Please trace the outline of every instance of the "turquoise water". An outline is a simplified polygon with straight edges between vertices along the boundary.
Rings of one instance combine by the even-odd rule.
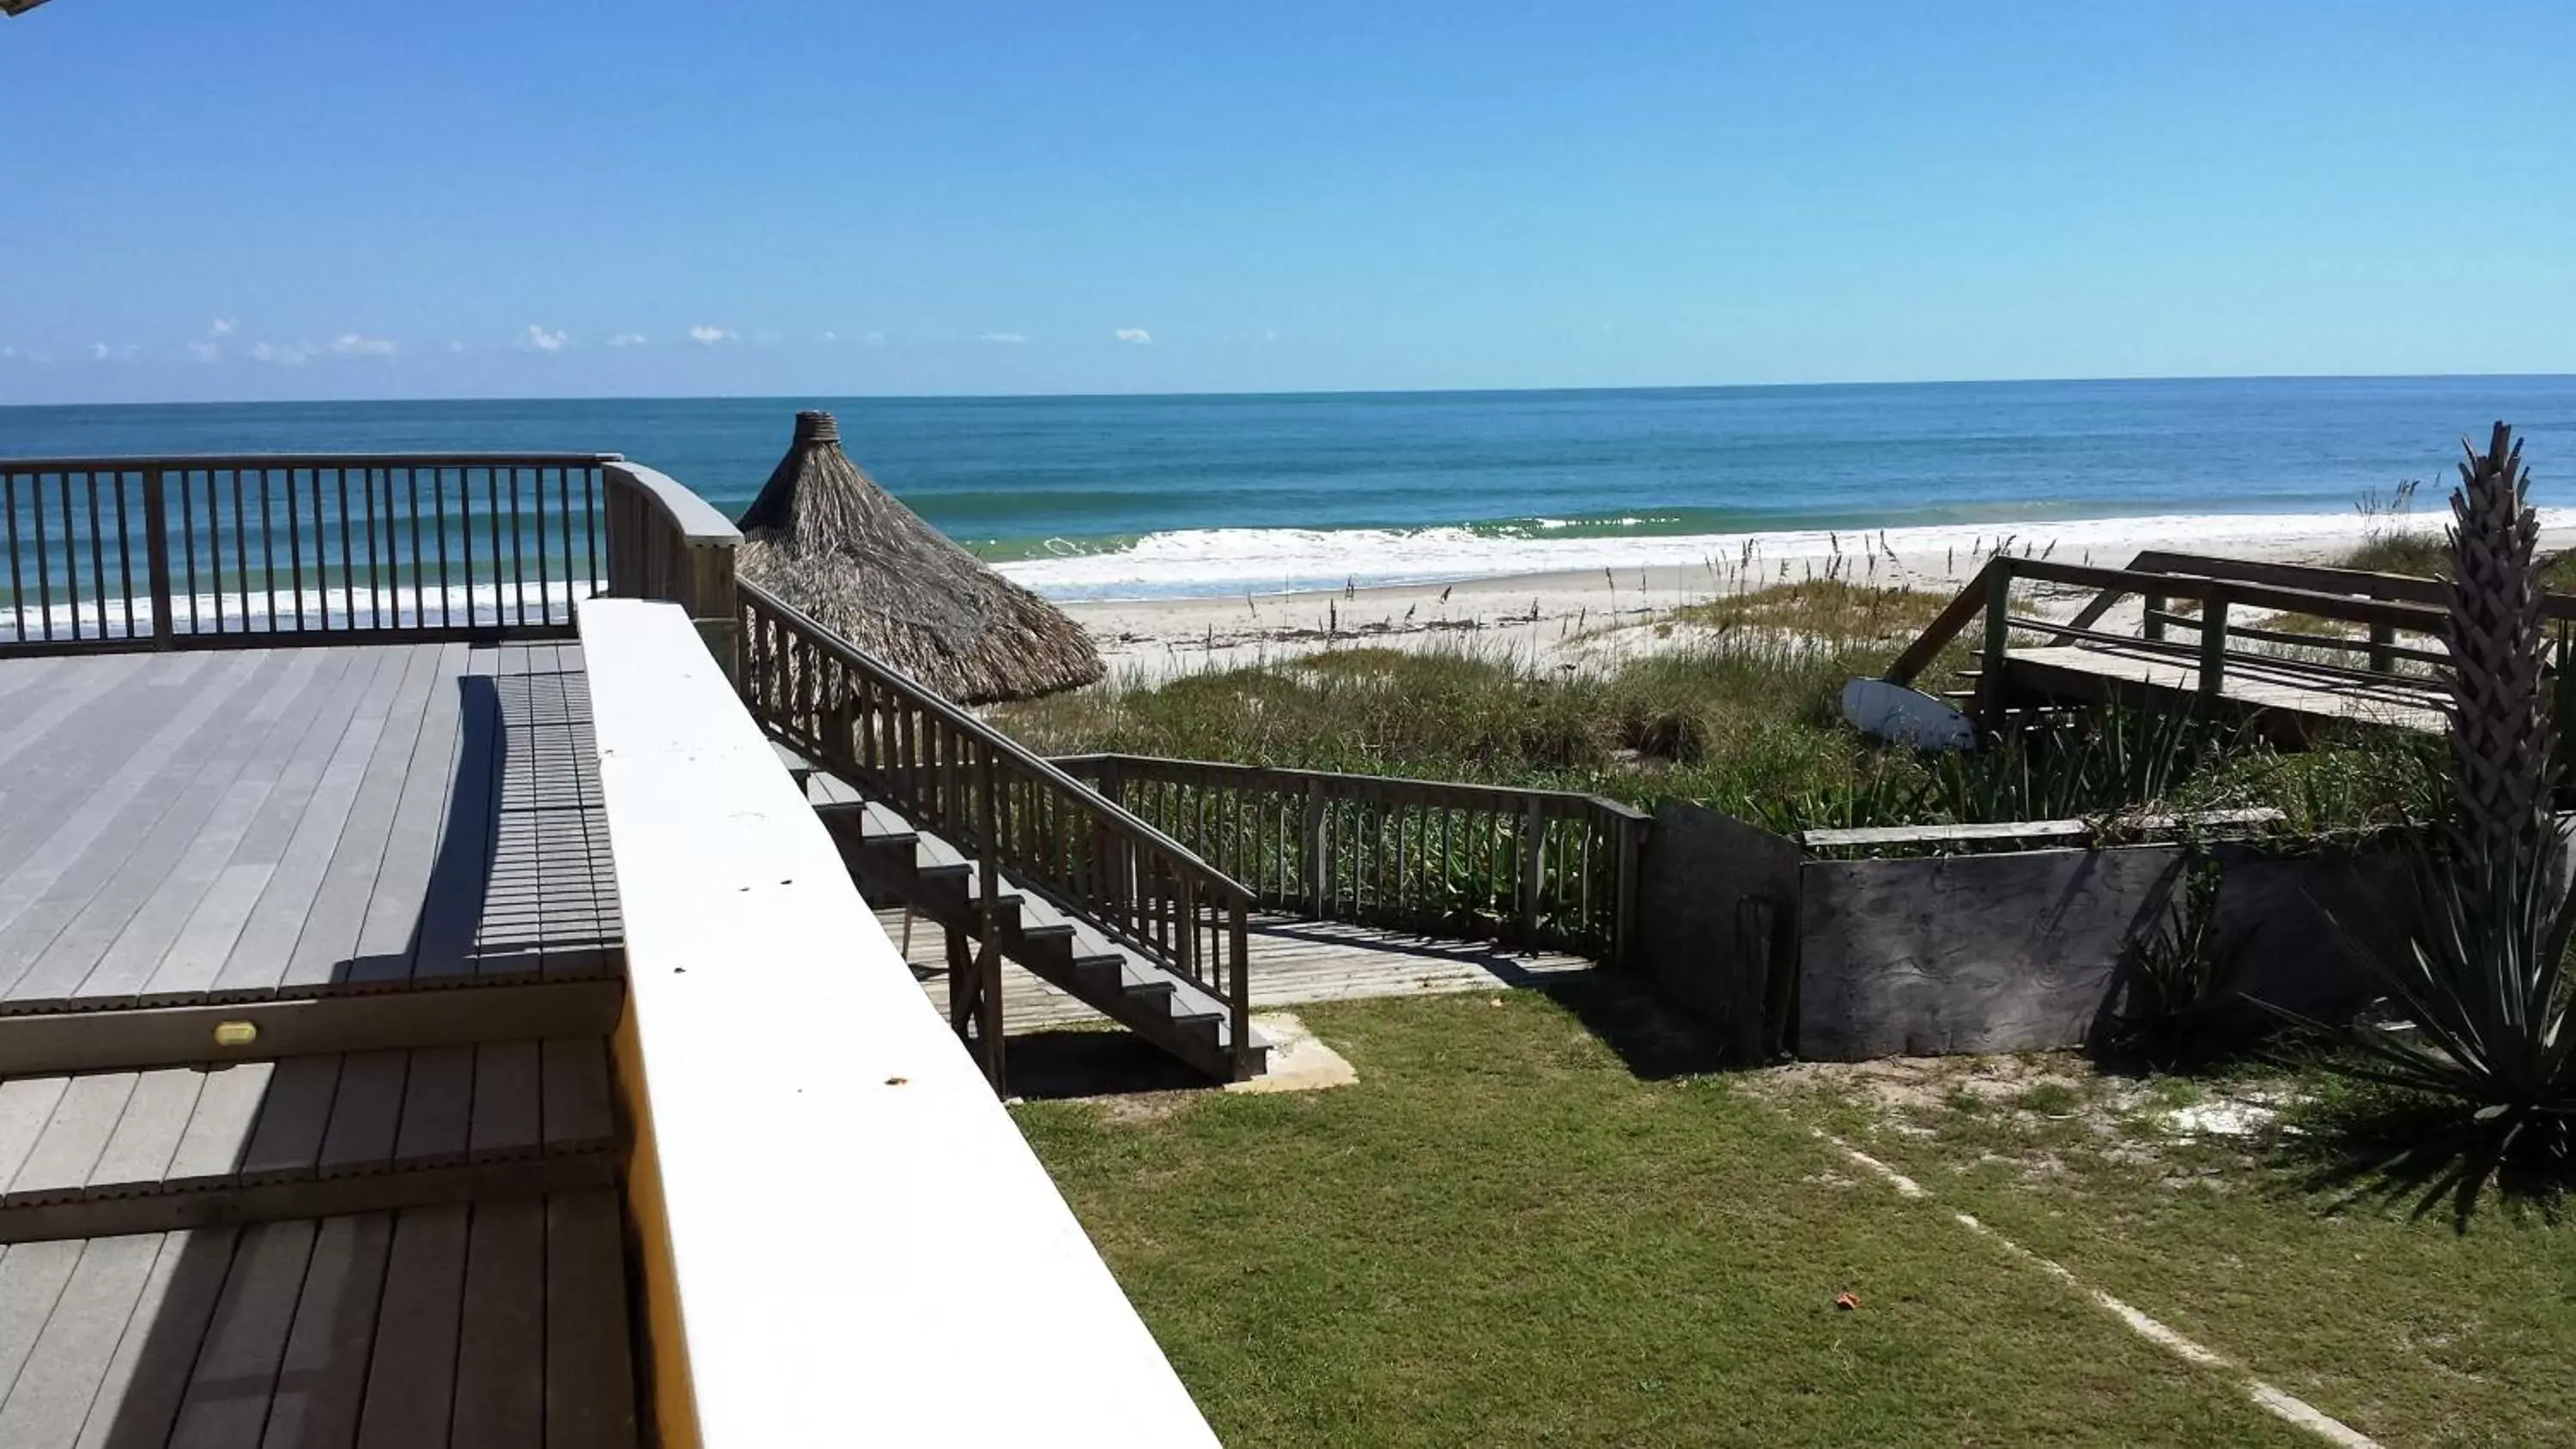
[[[822,398],[0,408],[0,455],[538,449],[615,451],[663,469],[732,512],[748,501],[783,448],[797,407],[834,410],[854,458],[929,520],[1050,592],[1069,595],[1182,593],[1512,571],[1569,539],[1664,540],[1779,530],[2207,514],[2349,514],[2362,494],[2425,478],[2429,503],[2447,478],[2462,435],[2504,417],[2524,432],[2542,504],[2576,504],[2576,377],[2132,381],[1398,394],[958,399]]]

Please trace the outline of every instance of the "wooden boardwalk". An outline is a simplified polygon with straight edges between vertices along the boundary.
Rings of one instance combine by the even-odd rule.
[[[1506,989],[1538,984],[1593,969],[1589,959],[1561,953],[1525,953],[1488,944],[1451,941],[1368,927],[1272,916],[1256,918],[1249,935],[1252,1000],[1256,1010],[1324,1001]],[[1005,1031],[1015,1033],[1107,1020],[1081,1002],[1014,965],[1004,965]],[[923,980],[926,994],[945,1011],[945,937],[934,923],[917,917],[908,924],[902,909],[880,909],[879,920]]]
[[[2435,682],[2388,675],[2367,681],[2330,678],[2286,660],[2275,665],[2238,652],[2227,657],[2219,696],[2234,710],[2441,732],[2448,727],[2435,702],[2440,694]],[[2092,643],[2013,649],[2007,659],[2013,688],[2051,697],[2143,703],[2185,702],[2200,699],[2200,670],[2193,661],[2170,653]]]
[[[0,1014],[307,996],[433,985],[614,976],[620,926],[589,744],[590,723],[577,646],[435,644],[259,649],[0,660]]]

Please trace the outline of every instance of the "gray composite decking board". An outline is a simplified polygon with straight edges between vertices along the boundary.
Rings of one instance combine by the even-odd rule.
[[[77,1439],[159,1255],[163,1241],[157,1233],[86,1239],[73,1273],[13,1383],[0,1392],[0,1444],[23,1449],[63,1449]]]
[[[0,1186],[11,1180],[43,1134],[68,1085],[67,1079],[56,1077],[0,1081]]]
[[[268,733],[152,893],[127,915],[79,985],[78,995],[95,1001],[140,997],[199,904],[215,886],[259,811],[278,787],[302,742],[332,713],[331,703],[351,675],[357,653],[343,650],[324,662],[306,691],[290,703],[290,713]]]
[[[344,728],[314,788],[293,823],[293,829],[210,987],[224,996],[255,996],[271,994],[286,968],[381,736],[386,731],[397,691],[410,674],[410,650],[390,653]]]
[[[157,1258],[106,1368],[77,1442],[78,1449],[113,1449],[164,1444],[188,1384],[206,1328],[229,1272],[237,1230],[228,1227],[177,1231],[162,1235]]]
[[[82,1250],[79,1239],[64,1242],[11,1244],[0,1258],[0,1383],[13,1383],[26,1359],[31,1355],[64,1290],[74,1275]]]
[[[195,1107],[172,1157],[164,1185],[171,1188],[218,1185],[234,1180],[277,1064],[273,1062],[251,1061],[230,1064],[206,1073]]]
[[[162,726],[111,769],[24,863],[0,880],[0,969],[0,978],[11,987],[58,931],[96,895],[167,808],[176,789],[195,774],[205,755],[219,747],[227,732],[204,727],[238,690],[255,685],[254,676],[275,659],[248,655],[227,662],[163,719]]]
[[[339,1449],[355,1440],[394,1223],[390,1212],[329,1217],[321,1223],[279,1371],[277,1393],[269,1412],[261,1449]]]
[[[10,828],[0,835],[0,884],[16,878],[26,866],[60,860],[82,811],[96,802],[110,812],[123,802],[113,797],[100,802],[101,790],[132,789],[128,771],[138,764],[154,768],[171,747],[194,730],[211,683],[237,676],[255,661],[228,660],[220,674],[203,668],[182,671],[156,660],[123,667],[110,677],[114,686],[88,698],[88,707],[66,716],[49,738],[11,742],[35,748],[23,763],[0,758]],[[103,819],[103,811],[91,810],[93,828]]]
[[[317,1165],[319,1175],[330,1176],[383,1169],[391,1163],[401,1115],[411,1053],[398,1049],[348,1055],[344,1061]]]
[[[613,1096],[606,1044],[598,1038],[549,1038],[542,1043],[542,1137],[547,1153],[589,1150],[613,1145],[615,1134]]]
[[[306,1219],[252,1225],[244,1230],[229,1274],[201,1347],[168,1444],[171,1449],[257,1449],[314,1242],[316,1224]]]
[[[460,643],[446,647],[417,739],[401,796],[395,806],[390,830],[354,946],[347,979],[353,982],[409,981],[415,969],[419,930],[446,825],[446,803],[455,787],[455,770],[462,738],[463,700],[458,696],[469,659],[468,647]]]
[[[334,1056],[288,1058],[277,1063],[241,1160],[238,1179],[244,1184],[306,1180],[315,1175],[345,1059]]]
[[[85,1184],[85,1196],[99,1199],[160,1188],[195,1108],[208,1074],[198,1069],[175,1067],[141,1071],[121,1118]]]
[[[553,1195],[547,1201],[546,1306],[546,1449],[631,1449],[638,1437],[617,1194],[613,1189]]]
[[[140,1073],[112,1072],[71,1077],[45,1130],[13,1176],[0,1186],[0,1204],[16,1204],[80,1196],[131,1100]]]
[[[357,1442],[362,1449],[441,1449],[448,1444],[454,1366],[469,1229],[469,1209],[462,1204],[404,1211],[397,1220],[385,1278],[376,1338],[373,1344]]]
[[[405,1096],[393,1157],[396,1166],[429,1167],[465,1162],[470,1147],[476,1047],[447,1046],[419,1050],[412,1054],[405,1086]]]
[[[541,1104],[541,1047],[535,1042],[487,1043],[477,1047],[469,1142],[469,1159],[478,1163],[534,1154],[542,1149]]]
[[[192,909],[141,993],[144,1003],[195,1001],[215,984],[261,902],[332,761],[340,757],[363,702],[379,687],[383,675],[402,666],[397,653],[371,651],[352,662],[339,690],[317,714],[317,720],[232,849],[216,877]]]
[[[40,706],[17,717],[5,733],[0,733],[0,767],[6,767],[22,753],[49,742],[56,729],[84,711],[97,706],[130,675],[142,668],[145,655],[107,655],[83,662],[86,667],[70,668],[67,662],[59,666],[54,677],[33,697],[41,701]],[[26,661],[7,661],[0,669],[14,669]]]
[[[421,737],[435,703],[444,703],[440,667],[445,651],[439,646],[415,646],[405,677],[352,803],[277,987],[283,993],[313,992],[345,978],[378,880]]]
[[[473,952],[476,930],[483,913],[490,868],[490,834],[503,744],[494,685],[499,653],[490,647],[475,647],[456,682],[459,740],[452,776],[452,790],[431,876],[425,888],[413,960],[414,981],[429,981],[472,976],[477,969]]]
[[[544,1438],[546,1310],[547,1208],[543,1198],[477,1204],[470,1225],[454,1392],[453,1442],[502,1449],[539,1449]]]
[[[135,918],[162,893],[181,894],[186,885],[171,881],[181,859],[216,832],[216,813],[230,800],[238,816],[250,792],[236,797],[235,787],[255,764],[290,746],[309,721],[291,713],[317,685],[326,690],[337,662],[314,650],[314,658],[292,660],[284,676],[270,681],[274,708],[266,700],[243,715],[243,727],[232,732],[210,723],[223,739],[192,778],[171,795],[163,812],[93,897],[57,934],[6,995],[16,1005],[36,1007],[84,997],[108,997],[131,985],[130,974],[93,982],[101,958]]]

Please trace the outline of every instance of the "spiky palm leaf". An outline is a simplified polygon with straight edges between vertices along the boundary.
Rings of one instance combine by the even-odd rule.
[[[2485,454],[2464,443],[2461,489],[2454,495],[2451,540],[2455,569],[2445,630],[2455,842],[2465,853],[2531,863],[2539,859],[2551,839],[2550,694],[2544,678],[2546,651],[2542,592],[2532,567],[2539,524],[2527,501],[2528,480],[2510,427],[2498,421]]]

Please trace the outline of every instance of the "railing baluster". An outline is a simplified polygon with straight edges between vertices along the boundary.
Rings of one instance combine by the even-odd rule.
[[[510,467],[507,471],[509,476],[509,548],[516,613],[515,623],[524,626],[527,620],[526,571],[524,560],[524,529],[520,496],[520,469]],[[493,472],[497,483],[498,476],[503,470],[495,466]],[[496,546],[496,561],[500,553]]]
[[[189,633],[197,633],[199,625],[197,603],[199,596],[194,520],[192,469],[182,467],[178,472],[180,491],[179,512],[182,524],[182,541],[185,587],[189,603]],[[221,633],[220,615],[215,632]],[[220,603],[220,592],[215,596]]]
[[[95,470],[87,474],[87,507],[92,567],[92,586],[97,624],[95,638],[104,639],[110,637],[107,622],[107,573],[104,557],[104,542],[99,501],[100,477]],[[120,473],[111,475],[117,477],[120,500],[122,496],[122,477]]]
[[[540,619],[550,623],[553,617],[547,550],[545,504],[544,469],[532,469],[533,520],[535,535]],[[517,474],[514,469],[513,495],[517,492]]]
[[[21,558],[21,543],[17,506],[17,473],[0,472],[0,509],[5,511],[6,539],[13,617],[12,642],[25,642],[28,637],[26,622],[26,602],[23,585]]]

